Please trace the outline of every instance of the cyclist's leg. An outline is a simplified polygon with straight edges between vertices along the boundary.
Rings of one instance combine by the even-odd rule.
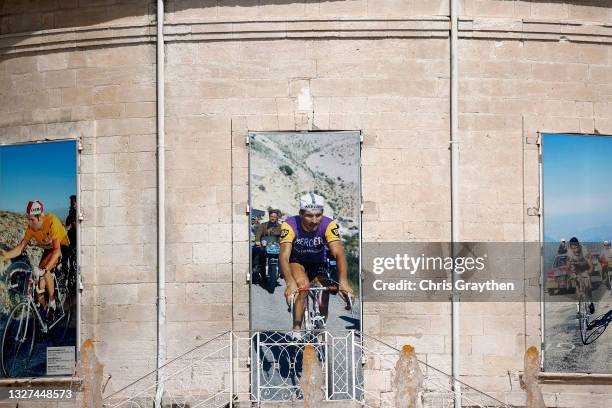
[[[305,292],[300,292],[296,295],[295,302],[293,310],[293,329],[297,330],[301,329],[301,323],[304,312],[304,301],[309,292],[303,291]],[[309,284],[309,280],[306,272],[304,266],[298,263],[290,263],[290,268],[292,276],[295,281],[298,288],[308,287]]]
[[[46,283],[46,286],[48,290],[49,301],[54,303],[55,299],[55,286],[53,276],[53,272],[46,272],[43,277]]]
[[[320,303],[319,306],[321,315],[327,320],[329,308],[328,309],[330,295],[328,290],[321,293]]]
[[[45,309],[46,309],[47,305],[45,296],[46,288],[46,280],[41,276],[37,278],[37,282],[36,289],[37,299],[40,305]]]
[[[584,284],[587,297],[590,303],[593,299],[592,294],[592,286],[591,277],[590,275],[586,275],[584,279]]]
[[[47,271],[43,276],[46,288],[48,293],[49,301],[54,304],[55,301],[55,286],[53,276],[53,272],[54,274],[55,266],[52,271]],[[45,268],[49,262],[53,252],[49,250],[45,250],[41,259],[39,266],[41,268]],[[62,262],[62,258],[60,254],[60,258],[57,261],[58,266]]]

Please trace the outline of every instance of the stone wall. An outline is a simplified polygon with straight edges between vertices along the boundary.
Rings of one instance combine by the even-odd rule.
[[[155,367],[156,335],[156,197],[154,48],[150,44],[130,47],[53,52],[5,58],[0,63],[0,138],[3,143],[21,142],[72,137],[82,137],[83,149],[80,160],[81,206],[84,217],[81,227],[83,292],[81,300],[82,338],[94,338],[96,348],[108,371],[120,376],[123,383]]]

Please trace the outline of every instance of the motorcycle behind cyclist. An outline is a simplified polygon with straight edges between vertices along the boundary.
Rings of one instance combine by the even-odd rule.
[[[255,232],[255,244],[253,248],[253,261],[254,271],[262,285],[267,285],[270,292],[273,292],[276,286],[278,275],[278,260],[279,248],[278,248],[281,232],[281,225],[279,221],[280,215],[280,210],[276,209],[268,209],[269,221],[259,224]]]

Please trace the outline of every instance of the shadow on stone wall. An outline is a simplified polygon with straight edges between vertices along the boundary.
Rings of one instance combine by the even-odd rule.
[[[0,34],[24,33],[41,30],[95,26],[109,23],[122,25],[149,23],[155,22],[156,0],[0,0]],[[338,15],[354,15],[359,6],[365,9],[365,2],[357,0],[166,0],[166,13],[179,13],[198,10],[193,17],[223,17],[246,18],[258,15],[257,7],[295,5],[296,15],[298,15],[301,6],[315,8],[324,5],[329,12],[335,11]],[[423,4],[405,6],[408,13],[414,9],[416,14],[424,15],[429,12],[433,15],[447,14],[447,5],[449,0],[422,0]],[[577,5],[585,7],[610,7],[610,0],[523,0],[522,4],[539,3]],[[367,4],[369,14],[375,13],[377,7],[375,2]],[[515,0],[489,0],[493,3],[517,2]],[[280,15],[276,11],[266,12],[265,16]],[[292,11],[290,7],[281,14],[290,15]],[[397,6],[397,11],[402,11],[402,7]],[[380,9],[388,13],[389,8]]]

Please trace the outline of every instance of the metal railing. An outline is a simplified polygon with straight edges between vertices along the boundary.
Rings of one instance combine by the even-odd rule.
[[[373,337],[353,331],[340,333],[320,332],[308,332],[296,337],[294,333],[270,332],[234,332],[228,331],[173,359],[158,370],[153,371],[104,398],[104,408],[147,408],[155,406],[156,397],[161,400],[161,405],[186,408],[213,408],[245,406],[255,403],[259,406],[303,399],[303,393],[301,380],[303,351],[307,344],[312,344],[316,350],[317,362],[323,377],[320,394],[320,399],[331,403],[338,402],[373,408],[395,407],[394,392],[391,385],[400,350]],[[419,361],[424,380],[420,398],[424,407],[454,407],[455,392],[453,388],[454,379],[450,375]],[[507,404],[460,381],[463,407],[512,407]]]

